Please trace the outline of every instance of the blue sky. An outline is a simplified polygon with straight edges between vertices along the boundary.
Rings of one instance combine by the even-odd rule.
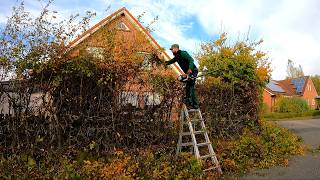
[[[97,16],[93,19],[92,25],[121,7],[126,7],[135,17],[145,12],[143,19],[146,23],[151,21],[154,17],[158,16],[159,20],[152,26],[155,31],[152,34],[161,46],[168,48],[172,43],[176,43],[180,44],[181,48],[187,50],[191,53],[195,53],[199,50],[201,43],[216,39],[221,32],[226,31],[233,40],[241,39],[249,32],[250,39],[255,40],[264,39],[261,49],[268,53],[271,61],[273,70],[272,77],[275,79],[283,79],[286,75],[286,70],[287,60],[290,59],[294,61],[296,65],[301,64],[306,75],[320,74],[319,70],[320,66],[320,23],[319,19],[320,15],[320,1],[315,0],[220,0],[107,0],[55,0],[50,9],[57,10],[60,14],[60,18],[67,17],[72,14],[83,13],[87,10],[96,12]],[[0,24],[4,24],[11,12],[12,6],[16,4],[17,0],[0,0]],[[39,0],[25,0],[26,8],[34,15],[39,14],[41,7],[45,3],[39,3]],[[111,9],[105,11],[110,4]]]

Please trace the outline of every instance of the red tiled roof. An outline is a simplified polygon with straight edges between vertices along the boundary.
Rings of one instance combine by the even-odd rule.
[[[294,84],[292,84],[290,79],[288,79],[284,80],[276,81],[281,88],[285,91],[284,95],[291,96],[297,95],[296,94],[296,86],[295,88]]]
[[[273,93],[278,94],[282,94],[287,96],[291,96],[302,95],[304,92],[306,87],[307,81],[309,77],[308,76],[304,76],[302,77],[289,79],[274,81],[276,80],[272,80],[277,83],[277,85],[281,87],[285,92],[283,93],[275,92],[270,89],[266,87],[266,89]],[[303,85],[301,94],[297,93],[297,88],[292,82],[292,80],[300,79],[302,78],[304,79],[304,83]]]

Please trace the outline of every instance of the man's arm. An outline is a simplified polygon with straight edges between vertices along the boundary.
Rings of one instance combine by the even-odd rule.
[[[177,60],[175,57],[168,61],[165,61],[165,60],[162,53],[158,53],[160,54],[157,54],[158,58],[162,61],[167,65],[169,65],[175,63]]]
[[[176,57],[172,58],[171,60],[167,61],[165,61],[166,65],[169,65],[175,63],[177,61]]]
[[[193,70],[194,66],[194,60],[186,51],[182,51],[181,54],[181,56],[188,60],[188,65],[189,63],[188,67],[190,67],[187,69],[192,70]]]

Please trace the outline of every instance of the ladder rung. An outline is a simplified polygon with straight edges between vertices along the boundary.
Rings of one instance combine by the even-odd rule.
[[[189,143],[181,143],[181,146],[190,146],[194,144],[191,142],[187,142]]]
[[[209,155],[200,156],[200,159],[205,159],[215,156],[215,154],[207,154]]]
[[[217,166],[215,166],[202,170],[204,171],[208,171],[218,168]]]
[[[202,118],[202,114],[200,109],[187,109],[186,105],[184,103],[181,112],[180,121],[181,131],[183,131],[185,127],[185,125],[188,125],[190,132],[180,132],[179,137],[179,141],[177,149],[177,153],[181,152],[182,147],[185,146],[194,146],[193,148],[195,154],[194,154],[199,161],[208,161],[208,158],[210,158],[213,164],[212,164],[202,171],[209,171],[215,169],[222,175],[222,171],[220,167],[215,153],[212,148],[212,144],[208,138],[207,130],[204,119]],[[197,144],[196,136],[195,135],[198,134],[204,134],[206,142]],[[202,156],[200,156],[200,150],[199,150],[201,146],[206,146],[209,150],[209,154]],[[192,142],[181,143],[182,139],[182,136],[186,136],[187,135],[191,135]],[[195,132],[195,128],[200,125],[196,122],[200,122],[200,124],[201,129],[196,128],[198,129]],[[191,116],[189,114],[190,112]],[[191,114],[194,113],[193,115]]]
[[[204,120],[201,119],[191,119],[193,120],[189,120],[192,122],[199,122]],[[185,121],[185,122],[183,123],[188,124],[189,121]]]
[[[194,134],[199,134],[204,133],[204,131],[194,131]],[[191,133],[189,132],[185,132],[181,134],[184,136],[187,135],[191,135]]]
[[[201,119],[192,119],[189,121],[194,122],[198,122],[203,120]]]
[[[199,109],[189,109],[188,112],[199,112],[201,110]]]
[[[201,143],[197,144],[197,146],[201,146],[210,145],[212,143],[210,142],[204,142],[206,143]]]

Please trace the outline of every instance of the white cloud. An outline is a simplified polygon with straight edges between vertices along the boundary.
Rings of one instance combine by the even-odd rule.
[[[260,33],[262,34],[265,40],[267,47],[270,48],[270,54],[273,61],[273,65],[274,71],[272,76],[276,79],[280,79],[285,77],[286,71],[287,60],[290,59],[294,61],[296,65],[300,64],[303,68],[306,75],[309,75],[319,73],[320,61],[320,56],[317,52],[320,48],[320,41],[319,43],[320,36],[318,33],[320,29],[320,23],[315,18],[319,17],[320,13],[315,11],[316,4],[320,5],[318,2],[312,0],[302,1],[295,1],[295,3],[287,0],[281,2],[279,9],[268,18],[262,20]]]
[[[302,65],[306,75],[319,73],[320,56],[317,52],[320,48],[320,23],[317,19],[320,15],[318,9],[320,6],[320,2],[313,0],[299,0],[293,1],[287,0],[277,1],[255,0],[256,1],[248,0],[243,1],[229,0],[224,1],[212,0],[200,0],[196,1],[189,0],[185,1],[175,1],[180,10],[189,12],[197,17],[206,31],[211,35],[215,35],[223,31],[227,31],[232,38],[238,38],[239,35],[245,35],[250,27],[250,31],[252,39],[258,39],[263,38],[265,43],[262,44],[269,54],[272,60],[273,74],[273,78],[278,79],[283,79],[286,75],[286,70],[287,60],[291,59],[297,64]]]
[[[286,74],[287,59],[292,59],[298,65],[299,63],[303,67],[305,74],[320,74],[319,70],[320,64],[320,54],[317,52],[320,48],[320,22],[318,18],[320,14],[319,8],[320,4],[319,0],[283,0],[279,1],[273,0],[244,0],[240,1],[234,0],[196,0],[144,0],[134,1],[128,0],[124,1],[110,0],[92,0],[90,3],[78,0],[72,0],[73,6],[64,7],[60,6],[55,7],[61,12],[61,16],[66,16],[74,12],[83,12],[88,9],[95,10],[97,15],[93,22],[98,21],[120,7],[125,6],[136,16],[145,12],[143,19],[146,23],[152,21],[154,17],[159,16],[159,19],[154,26],[155,32],[153,33],[162,46],[168,47],[171,43],[179,43],[182,48],[195,53],[202,41],[185,32],[190,28],[203,30],[213,37],[223,31],[227,31],[232,38],[237,38],[245,35],[250,27],[250,31],[251,39],[264,39],[263,48],[267,50],[272,61],[273,73],[273,78],[278,79],[284,78]],[[201,27],[191,27],[195,25],[185,20],[192,16],[198,20]],[[107,12],[104,11],[109,3],[112,5],[111,11]],[[0,15],[0,23],[3,22],[3,16],[9,16],[8,12]],[[32,12],[36,13],[37,6],[31,6]],[[66,2],[57,0],[56,2]]]
[[[147,23],[151,22],[156,16],[160,17],[152,27],[156,30],[152,33],[161,39],[162,42],[167,42],[163,45],[167,50],[171,44],[176,43],[180,44],[181,48],[186,49],[192,53],[196,52],[194,50],[195,47],[200,45],[200,40],[193,38],[187,37],[183,30],[190,28],[190,23],[183,22],[183,18],[190,15],[191,11],[187,11],[187,9],[179,10],[181,7],[178,2],[175,1],[174,4],[170,0],[159,1],[145,0],[140,1],[127,1],[125,4],[134,15],[138,15],[144,12],[143,21]],[[169,55],[172,53],[168,53]]]

